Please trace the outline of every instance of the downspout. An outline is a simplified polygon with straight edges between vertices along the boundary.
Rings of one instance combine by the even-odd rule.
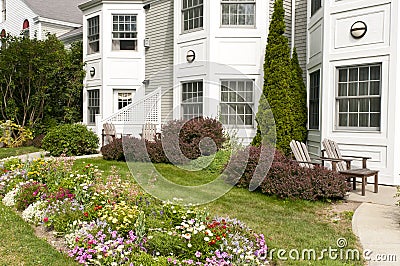
[[[296,9],[296,0],[292,0],[291,9],[291,42],[291,53],[292,55],[294,50],[295,44],[295,23],[296,13],[295,15]]]

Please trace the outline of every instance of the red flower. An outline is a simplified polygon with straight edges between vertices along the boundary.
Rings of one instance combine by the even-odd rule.
[[[84,216],[87,217],[88,217],[88,212],[84,212]]]
[[[47,223],[49,219],[47,218],[49,217],[44,217],[43,221],[46,223]]]

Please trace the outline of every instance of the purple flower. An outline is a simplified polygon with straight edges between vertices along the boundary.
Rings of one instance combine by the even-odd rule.
[[[201,257],[202,253],[200,251],[196,251],[195,255],[197,258]]]

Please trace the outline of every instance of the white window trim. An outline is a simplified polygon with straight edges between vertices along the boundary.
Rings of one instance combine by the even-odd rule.
[[[223,122],[224,126],[231,127],[250,128],[254,128],[255,124],[256,126],[255,119],[255,102],[256,84],[254,79],[249,79],[225,78],[220,80],[219,89],[219,102],[220,100],[219,109],[219,115],[220,117],[222,113],[221,108],[221,104],[228,103],[228,104],[232,102],[223,102],[222,99],[222,91],[221,86],[222,88],[222,82],[235,82],[244,81],[244,82],[248,81],[252,81],[253,85],[252,97],[252,101],[250,102],[235,102],[238,104],[246,104],[250,106],[252,111],[252,124],[250,125],[246,125],[244,120],[244,125],[236,124],[228,124],[224,123]]]
[[[184,119],[184,115],[185,115],[183,106],[186,105],[201,105],[202,107],[202,113],[198,115],[200,116],[204,116],[204,81],[202,80],[190,80],[186,81],[182,81],[181,84],[181,90],[180,96],[181,100],[180,107],[181,113],[180,118],[183,119]],[[188,103],[184,103],[183,100],[183,93],[184,93],[183,89],[183,85],[190,83],[202,83],[202,98],[201,102]]]
[[[100,40],[101,38],[100,33],[101,35],[100,22],[100,15],[95,15],[95,16],[87,18],[87,22],[86,20],[87,26],[87,54],[89,55],[99,53],[101,49],[100,47],[101,45]],[[89,21],[96,19],[97,17],[98,22],[98,26],[97,24],[98,30],[98,39],[92,40],[90,42],[89,38],[95,35],[89,35]],[[94,51],[90,48],[90,44],[94,43],[97,42],[98,42],[98,47],[99,45],[98,51]]]
[[[180,0],[181,8],[181,33],[183,34],[193,32],[200,31],[204,29],[204,24],[205,20],[204,18],[205,12],[204,14],[205,6],[205,0],[202,1],[204,2],[200,5],[193,6],[189,8],[184,9],[183,5],[183,1],[186,1],[184,0]],[[202,22],[202,26],[196,28],[185,30],[184,26],[185,22],[184,17],[184,11],[185,11],[199,7],[202,6],[203,11]]]
[[[257,4],[256,0],[240,1],[232,1],[220,0],[220,27],[223,28],[242,28],[249,29],[256,28],[257,16],[256,17],[257,11]],[[235,24],[225,25],[223,23],[223,15],[222,17],[223,7],[222,9],[223,4],[253,4],[254,6],[254,24],[252,25],[239,25]]]
[[[100,89],[96,88],[97,89],[93,89],[87,90],[87,116],[88,124],[90,125],[94,125],[95,123],[95,121],[90,121],[90,109],[93,108],[98,108],[98,113],[102,112],[101,111],[101,100]],[[98,106],[90,106],[90,102],[89,93],[97,90],[98,92]]]
[[[111,24],[112,29],[111,38],[111,42],[113,42],[115,40],[123,41],[125,40],[129,41],[130,40],[135,42],[135,49],[130,50],[130,49],[123,50],[119,49],[113,49],[113,44],[111,44],[112,46],[112,51],[116,51],[120,52],[120,51],[124,52],[126,51],[130,52],[133,51],[137,52],[139,50],[138,39],[138,14],[134,13],[130,14],[124,13],[122,14],[114,13],[111,15],[112,21],[112,26]],[[114,16],[132,16],[136,17],[136,23],[135,21],[136,27],[136,31],[114,31],[113,28],[113,22]],[[136,38],[114,38],[114,33],[136,33]]]
[[[384,71],[384,66],[383,62],[368,62],[364,63],[359,63],[361,64],[335,66],[335,84],[334,89],[335,87],[334,96],[335,94],[334,103],[334,131],[360,132],[382,132],[384,125],[384,104],[383,91],[384,81],[383,77]],[[369,97],[370,95],[363,96],[359,97],[356,97],[357,99],[362,98],[380,98],[380,127],[357,127],[343,126],[339,126],[339,103],[338,99],[339,87],[339,70],[345,68],[353,68],[368,67],[375,66],[380,66],[380,89],[379,87],[380,92],[379,96],[375,95]]]
[[[132,93],[132,103],[136,92],[136,90],[134,89],[113,89],[114,107],[115,108],[113,108],[115,112],[121,109],[117,108],[119,107],[119,101],[118,94],[121,93]]]

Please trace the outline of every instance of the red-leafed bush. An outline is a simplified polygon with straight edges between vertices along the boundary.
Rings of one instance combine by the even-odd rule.
[[[317,200],[336,199],[343,198],[350,189],[345,176],[340,174],[318,166],[313,169],[305,168],[298,165],[298,163],[284,156],[282,152],[276,151],[272,164],[268,170],[269,163],[259,163],[271,159],[269,155],[273,152],[261,152],[262,147],[249,147],[244,150],[240,151],[235,155],[232,158],[224,173],[226,174],[226,181],[231,184],[235,184],[239,187],[249,187],[251,180],[255,178],[259,178],[255,172],[256,166],[261,165],[261,169],[257,169],[257,173],[264,173],[263,180],[258,190],[269,195],[275,195],[281,198],[312,200]],[[248,157],[247,161],[244,159]]]
[[[108,160],[125,161],[125,157],[122,144],[122,139],[118,138],[120,139],[115,139],[110,143],[106,145],[101,148],[101,152],[103,156],[103,159]]]
[[[198,158],[202,155],[206,156],[213,154],[221,148],[226,139],[223,133],[223,128],[221,123],[214,119],[208,118],[197,118],[189,121],[177,120],[171,121],[162,128],[161,139],[156,137],[154,141],[146,141],[136,138],[127,137],[122,139],[117,139],[101,148],[104,159],[109,160],[131,161],[140,162],[167,163],[182,164]]]
[[[164,151],[170,162],[179,164],[186,163],[192,160],[196,159],[202,155],[206,156],[213,154],[217,151],[222,148],[223,143],[226,141],[226,137],[224,136],[222,124],[215,119],[199,117],[188,121],[178,120],[171,121],[162,128],[162,143]]]

